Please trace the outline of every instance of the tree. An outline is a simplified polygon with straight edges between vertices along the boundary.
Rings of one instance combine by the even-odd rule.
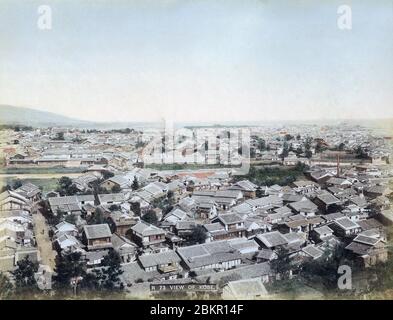
[[[173,200],[174,198],[174,192],[170,190],[167,192],[167,199]]]
[[[345,144],[344,143],[340,143],[338,147],[339,152],[340,151],[343,151],[345,148]]]
[[[251,147],[253,148],[250,148],[250,156],[251,158],[255,158],[256,156],[256,152],[255,148]]]
[[[100,289],[111,291],[118,290],[123,290],[124,288],[123,284],[119,276],[123,273],[121,266],[121,259],[118,253],[114,249],[110,249],[107,255],[103,259],[102,264],[102,268],[96,273]]]
[[[259,198],[263,197],[263,192],[261,187],[259,185],[258,188],[256,190],[256,197]]]
[[[301,267],[300,274],[301,276],[311,282],[322,284],[327,288],[332,289],[337,287],[337,280],[339,276],[338,272],[337,272],[340,265],[346,264],[350,265],[350,261],[345,261],[345,253],[343,245],[339,245],[329,250],[325,251],[322,257],[316,260],[310,260],[303,263]]]
[[[110,212],[111,211],[116,211],[121,209],[121,207],[119,205],[113,204],[109,207]]]
[[[158,222],[158,218],[156,212],[154,210],[150,209],[142,216],[142,220],[150,224],[156,224]]]
[[[312,139],[311,137],[307,137],[305,142],[304,146],[306,150],[310,150],[311,148]]]
[[[76,186],[75,184],[71,184],[66,190],[66,195],[71,196],[76,194],[80,191],[79,190]]]
[[[27,255],[23,260],[18,261],[16,270],[12,272],[15,280],[15,285],[18,290],[33,290],[37,289],[37,284],[34,275],[38,270],[38,263],[32,262]]]
[[[193,228],[189,237],[189,241],[193,244],[197,244],[204,243],[207,237],[207,233],[204,228],[200,225],[198,225]]]
[[[306,158],[310,159],[312,156],[312,152],[310,150],[306,150],[305,153]]]
[[[65,140],[64,137],[64,132],[60,132],[56,133],[56,135],[54,139],[55,140]]]
[[[368,159],[368,155],[367,151],[360,146],[358,146],[355,150],[356,158],[363,159]]]
[[[271,269],[275,275],[281,277],[279,278],[283,280],[289,278],[291,269],[291,260],[289,256],[289,250],[285,248],[281,247],[277,250],[276,255],[277,253],[277,258],[271,261],[270,264]]]
[[[135,213],[135,215],[139,216],[141,215],[141,211],[140,204],[139,202],[131,202],[131,211]]]
[[[12,187],[13,190],[20,188],[22,186],[22,182],[18,179],[17,179],[13,182]]]
[[[0,273],[0,300],[2,300],[7,299],[11,297],[13,292],[13,286],[8,277],[1,272]]]
[[[58,255],[56,259],[56,263],[55,274],[54,279],[56,287],[60,289],[69,289],[71,286],[71,280],[81,277],[84,278],[86,274],[86,271],[83,263],[81,260],[81,252],[70,252],[72,253],[67,253],[63,255],[62,254]]]
[[[258,149],[262,151],[266,149],[266,143],[264,139],[258,139]]]
[[[116,185],[113,186],[111,190],[112,192],[113,193],[117,193],[121,192],[121,187],[120,186],[116,184]]]
[[[103,171],[102,175],[104,180],[110,179],[110,178],[114,176],[114,173],[113,173],[109,171]]]
[[[55,190],[58,192],[62,195],[74,195],[78,190],[73,184],[72,180],[68,177],[66,176],[64,176],[60,178],[58,182],[58,188]]]
[[[89,218],[88,223],[89,225],[96,224],[102,224],[106,222],[106,220],[103,209],[99,207],[97,207],[94,213],[90,219]]]
[[[140,185],[139,187],[139,183],[138,180],[136,176],[134,176],[133,182],[131,186],[132,190],[134,190],[134,191],[139,189]]]
[[[376,274],[376,280],[373,284],[372,282],[372,286],[371,290],[374,291],[378,291],[391,290],[393,287],[393,258],[392,254],[388,254],[388,260],[385,262],[379,262],[375,265],[370,268],[370,274],[371,272],[375,274]],[[364,270],[361,271],[364,272]]]
[[[281,158],[283,159],[288,156],[289,152],[289,147],[287,142],[285,141],[283,145],[283,149],[281,154]]]
[[[320,153],[324,151],[325,149],[326,151],[326,147],[325,147],[322,142],[318,141],[316,145],[315,150],[316,153]]]

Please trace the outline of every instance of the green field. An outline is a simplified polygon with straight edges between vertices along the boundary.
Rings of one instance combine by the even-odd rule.
[[[208,169],[231,168],[236,168],[241,166],[224,165],[220,164],[179,164],[173,163],[175,164],[150,164],[143,166],[146,168],[158,170],[189,170]]]
[[[80,167],[70,167],[72,168],[58,166],[60,167],[0,167],[0,174],[47,174],[76,173],[80,173],[82,172],[84,168]]]

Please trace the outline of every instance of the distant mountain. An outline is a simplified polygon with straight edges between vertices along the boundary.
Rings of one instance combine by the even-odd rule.
[[[88,126],[92,124],[92,122],[84,121],[63,116],[55,113],[37,110],[29,108],[22,107],[18,107],[7,105],[0,105],[0,124],[14,125],[15,124],[33,126],[37,127],[56,126],[81,126],[85,125]]]
[[[139,129],[144,128],[159,127],[163,125],[158,123],[138,122],[103,122],[97,123],[97,122],[81,120],[68,117],[51,112],[41,111],[35,109],[23,107],[18,107],[7,105],[0,105],[0,125],[23,125],[37,127],[47,127],[51,126],[84,128],[93,129],[115,129],[132,128]]]

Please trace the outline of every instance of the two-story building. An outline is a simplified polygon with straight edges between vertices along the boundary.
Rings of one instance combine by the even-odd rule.
[[[83,233],[84,237],[88,250],[97,250],[104,249],[113,248],[112,244],[111,239],[112,234],[108,224],[96,224],[94,225],[85,225],[83,229]]]
[[[132,240],[138,244],[143,247],[148,247],[153,245],[157,245],[166,241],[165,237],[166,231],[153,225],[147,223],[142,220],[135,225],[131,228],[132,234]]]

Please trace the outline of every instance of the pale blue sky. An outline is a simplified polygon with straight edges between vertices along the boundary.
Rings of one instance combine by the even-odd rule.
[[[66,0],[30,1],[0,0],[0,104],[7,104],[32,107],[83,119],[116,121],[157,120],[168,117],[178,121],[192,121],[277,120],[393,117],[393,8],[391,0],[323,1],[204,0],[86,1]],[[37,7],[47,3],[52,9],[53,30],[42,31],[37,28]],[[337,7],[346,3],[352,7],[353,30],[340,30],[337,26]]]

